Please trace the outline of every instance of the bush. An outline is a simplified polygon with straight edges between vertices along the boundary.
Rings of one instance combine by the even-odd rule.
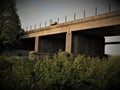
[[[119,86],[120,80],[120,58],[118,57],[109,57],[108,60],[102,59],[104,60],[102,60],[98,58],[94,58],[82,56],[78,55],[75,59],[71,53],[69,56],[66,53],[62,52],[59,53],[55,55],[51,58],[48,56],[46,56],[43,60],[39,60],[33,61],[25,57],[12,57],[6,56],[8,57],[2,56],[0,56],[0,85],[1,90],[7,89],[12,90],[111,90],[120,88]]]

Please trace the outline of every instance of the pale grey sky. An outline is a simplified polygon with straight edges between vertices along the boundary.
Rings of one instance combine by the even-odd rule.
[[[85,11],[89,14],[92,13],[93,15],[94,11],[94,8],[97,7],[98,7],[98,11],[101,12],[105,12],[103,11],[107,10],[108,5],[108,1],[112,2],[111,3],[111,5],[113,9],[118,7],[120,3],[116,2],[117,1],[119,0],[17,0],[17,3],[18,13],[20,17],[22,25],[22,27],[26,27],[32,25],[37,24],[38,27],[40,22],[42,23],[42,26],[46,20],[49,24],[49,20],[51,19],[54,19],[58,17],[61,17],[62,20],[64,17],[64,15],[68,15],[68,19],[72,18],[72,14],[75,12],[79,13],[78,14],[78,16],[82,16],[83,14],[83,10],[87,10]]]
[[[49,25],[49,20],[52,19],[54,20],[58,18],[58,17],[60,18],[60,22],[63,22],[64,20],[64,16],[67,15],[68,15],[68,20],[72,20],[73,18],[73,13],[76,12],[77,16],[77,18],[82,18],[83,16],[83,10],[86,10],[86,14],[87,16],[94,15],[94,8],[97,7],[98,7],[98,13],[103,13],[107,11],[108,11],[108,2],[110,1],[112,9],[113,10],[120,10],[119,4],[120,6],[120,1],[118,0],[17,0],[18,15],[20,16],[21,22],[23,28],[30,27],[31,24],[33,29],[35,23],[38,28],[40,23],[41,23],[43,27],[46,20],[47,21],[47,25]],[[107,44],[105,51],[106,53],[111,54],[119,54],[120,50],[120,45],[114,45],[108,46]],[[106,38],[106,41],[112,40],[113,41],[115,40],[120,41],[120,37],[116,37],[112,38]]]

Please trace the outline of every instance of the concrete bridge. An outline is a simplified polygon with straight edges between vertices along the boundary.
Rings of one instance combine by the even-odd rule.
[[[24,46],[22,48],[25,50],[33,51],[33,50],[39,53],[57,53],[61,48],[61,50],[69,53],[78,54],[83,54],[93,56],[103,56],[104,54],[105,41],[104,37],[107,36],[111,36],[120,35],[120,11],[113,11],[113,12],[101,14],[100,15],[92,16],[76,20],[63,23],[51,26],[46,27],[44,28],[40,28],[33,30],[25,32],[25,34],[20,38]]]

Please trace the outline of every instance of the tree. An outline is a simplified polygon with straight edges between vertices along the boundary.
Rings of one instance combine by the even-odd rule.
[[[17,16],[16,1],[14,0],[3,0],[1,1],[0,10],[0,49],[4,50],[7,49],[7,50],[9,49],[13,49],[16,45],[18,43],[18,39],[21,34],[23,31],[21,28],[20,20],[18,14]]]

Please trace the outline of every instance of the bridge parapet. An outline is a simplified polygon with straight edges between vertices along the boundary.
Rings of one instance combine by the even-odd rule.
[[[54,34],[61,33],[65,33],[69,30],[73,31],[84,30],[95,28],[103,27],[112,26],[120,25],[120,9],[119,11],[115,11],[108,13],[102,14],[95,16],[93,16],[89,17],[76,20],[63,23],[57,24],[58,25],[49,26],[44,28],[40,28],[33,30],[25,32],[25,33],[21,38],[20,36],[21,40],[23,38],[35,37],[36,35],[39,36],[49,35]]]
[[[103,4],[98,7],[89,8],[84,10],[79,10],[75,12],[69,14],[61,17],[61,16],[57,18],[55,16],[54,19],[50,19],[50,22],[49,20],[45,21],[41,21],[43,22],[38,25],[36,23],[33,27],[31,24],[28,28],[28,26],[25,28],[24,29],[25,31],[34,30],[40,28],[45,28],[49,26],[51,26],[51,22],[57,22],[57,24],[63,23],[76,20],[79,19],[88,17],[92,16],[96,16],[104,13],[109,13],[115,11],[120,10],[120,8],[119,7],[115,5],[110,1],[111,2],[106,3],[106,5]]]

